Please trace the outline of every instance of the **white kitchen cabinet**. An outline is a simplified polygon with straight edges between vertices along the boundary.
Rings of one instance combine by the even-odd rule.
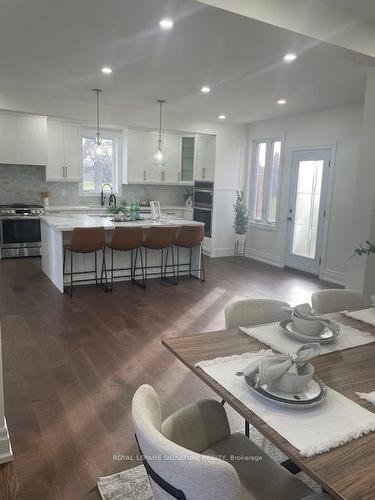
[[[204,180],[213,181],[215,176],[215,160],[216,138],[215,136],[203,135],[198,135],[196,143],[196,157],[194,173],[194,180]]]
[[[147,180],[146,163],[146,132],[139,130],[128,130],[127,139],[127,164],[128,168],[127,177],[129,183],[142,183]]]
[[[25,165],[47,165],[47,118],[40,116],[31,116],[18,113],[6,112],[0,112],[0,163],[6,164]]]
[[[54,120],[48,120],[48,161],[46,171],[46,177],[47,181],[73,182],[80,182],[82,178],[82,152],[81,148],[82,138],[81,126],[78,124]]]
[[[163,167],[159,167],[160,171],[160,180],[167,182],[177,183],[180,179],[180,137],[178,134],[166,133],[163,136],[163,143],[165,151],[167,155],[167,163]]]

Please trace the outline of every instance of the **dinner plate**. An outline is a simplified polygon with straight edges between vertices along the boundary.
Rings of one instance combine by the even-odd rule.
[[[339,335],[340,331],[333,331],[326,327],[318,336],[305,335],[297,331],[294,326],[293,320],[289,319],[280,322],[280,327],[282,332],[295,340],[302,342],[317,342],[322,344],[329,343],[333,342]]]
[[[322,381],[314,378],[308,385],[303,392],[295,394],[289,394],[274,390],[266,384],[260,387],[255,387],[255,381],[248,385],[251,389],[264,399],[276,405],[296,409],[308,409],[319,405],[326,399],[327,393],[326,387]]]

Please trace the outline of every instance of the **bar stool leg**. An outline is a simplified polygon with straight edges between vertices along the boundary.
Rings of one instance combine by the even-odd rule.
[[[174,256],[174,248],[172,244],[171,248],[172,260],[172,261],[173,279],[173,285],[177,285],[178,283],[178,281],[176,277],[175,263]]]
[[[192,247],[190,247],[189,265],[189,276],[192,276]]]
[[[70,288],[70,297],[74,296],[73,295],[73,253],[74,252],[70,251],[70,257],[71,261],[70,264],[71,271],[70,272],[71,281]]]
[[[166,252],[166,256],[164,262],[164,276],[163,274],[162,279],[167,279],[167,269],[169,253],[169,247],[167,247]]]
[[[164,277],[163,270],[164,253],[164,249],[161,249],[161,264],[160,269],[161,279],[165,278]]]
[[[205,269],[204,258],[203,247],[204,246],[200,245],[201,255],[201,262],[200,267],[201,281],[204,282],[205,282]]]
[[[142,273],[143,283],[143,288],[146,288],[146,283],[145,270],[143,260],[143,256],[142,247],[140,247],[139,250],[140,250],[141,264]],[[147,266],[147,262],[146,260],[146,264]]]
[[[179,275],[180,267],[179,250],[179,246],[176,246],[177,256],[177,275],[176,284],[180,283],[179,282]]]
[[[108,284],[108,280],[106,262],[106,258],[105,247],[103,247],[102,252],[102,260],[101,279],[101,285],[103,285],[103,279],[102,281],[103,272],[104,270],[105,282],[105,292],[107,292],[109,291]]]
[[[146,246],[145,248],[145,275],[144,284],[144,288],[146,288],[147,284],[147,279],[148,263],[148,250]]]
[[[133,248],[130,252],[130,274],[131,280],[133,283],[134,279],[134,253]]]
[[[94,270],[95,268],[95,280],[96,286],[98,286],[97,269],[97,251],[94,252],[95,265]],[[102,275],[101,278],[102,280]]]
[[[110,291],[112,294],[113,289],[114,277],[114,250],[112,247],[111,252],[111,286]]]

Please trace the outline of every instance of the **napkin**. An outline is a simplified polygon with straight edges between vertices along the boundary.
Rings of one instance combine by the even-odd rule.
[[[310,320],[318,321],[325,327],[327,327],[331,330],[335,332],[340,330],[340,325],[335,321],[324,316],[320,315],[314,311],[308,302],[300,305],[295,306],[292,310],[297,316],[303,319]]]
[[[286,373],[293,373],[298,374],[298,368],[304,366],[307,362],[320,354],[320,344],[316,343],[308,343],[305,344],[293,354],[284,355],[282,354],[275,354],[263,356],[260,360],[254,361],[247,366],[242,373],[237,373],[237,375],[243,375],[248,383],[251,385],[255,382],[256,387],[273,382]]]

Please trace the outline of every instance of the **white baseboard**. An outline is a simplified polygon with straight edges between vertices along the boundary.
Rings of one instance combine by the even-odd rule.
[[[226,257],[233,256],[234,251],[233,247],[228,247],[230,248],[219,248],[211,249],[210,256],[210,257],[214,258],[219,257]]]
[[[322,269],[322,270],[319,276],[319,279],[332,283],[344,286],[346,285],[346,274],[341,272],[334,271],[329,269]]]
[[[265,263],[276,267],[283,268],[284,264],[282,258],[279,256],[265,252],[257,250],[251,248],[247,248],[249,249],[246,249],[246,257]]]

